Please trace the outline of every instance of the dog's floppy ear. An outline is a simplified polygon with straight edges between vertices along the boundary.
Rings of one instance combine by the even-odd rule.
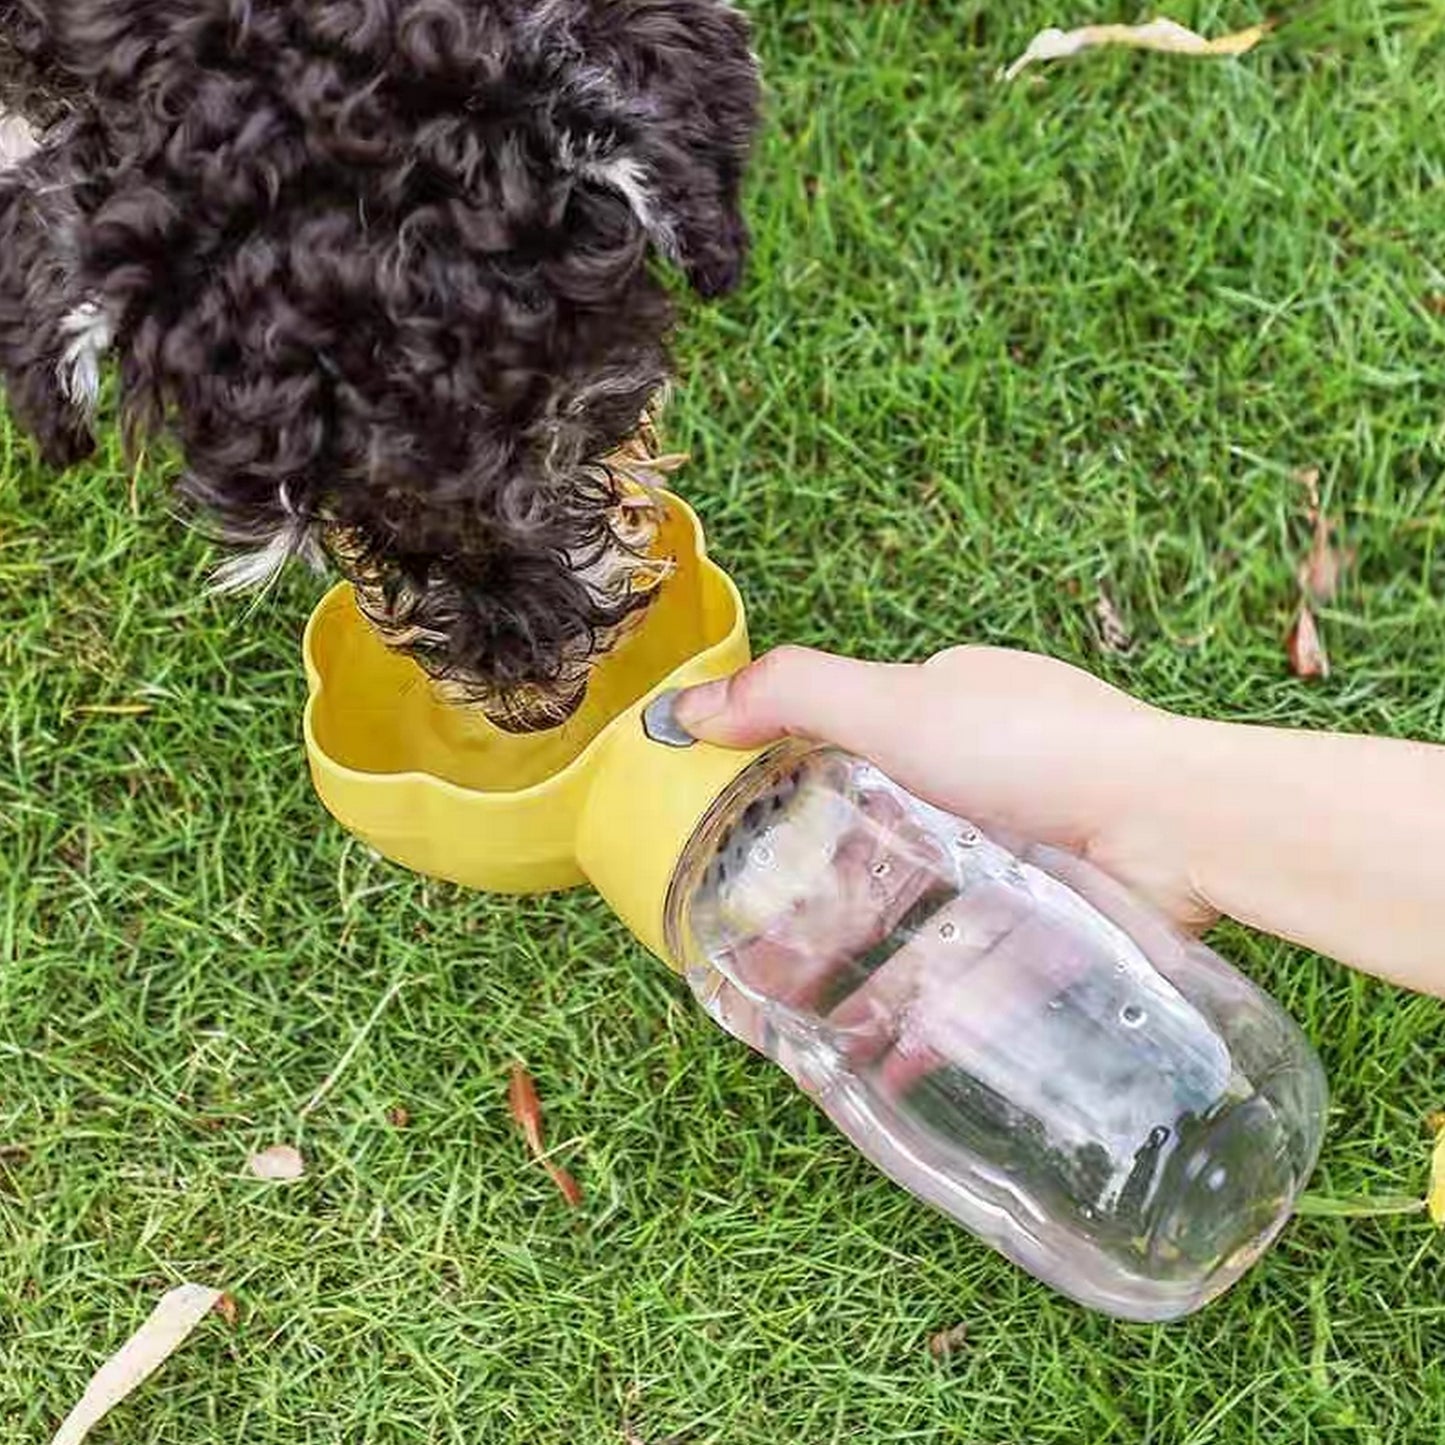
[[[35,439],[48,466],[66,467],[90,454],[95,446],[89,422],[99,390],[101,360],[110,344],[110,326],[104,311],[85,299],[75,270],[82,220],[73,198],[77,176],[71,165],[71,140],[48,146],[0,176],[0,369],[11,410],[23,429]]]
[[[682,269],[693,289],[708,299],[732,292],[742,281],[750,245],[750,235],[742,210],[741,192],[745,162],[733,160],[728,154],[701,155],[688,151],[659,156],[654,167],[658,180],[653,239]]]
[[[599,117],[616,142],[590,160],[590,178],[621,193],[659,251],[680,266],[697,292],[710,297],[732,290],[742,279],[750,238],[742,212],[742,184],[761,115],[761,82],[747,22],[728,0],[608,0],[587,6],[588,20],[575,32],[583,42],[573,81],[579,98]]]

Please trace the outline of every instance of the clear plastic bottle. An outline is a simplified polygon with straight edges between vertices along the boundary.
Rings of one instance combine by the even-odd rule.
[[[942,1210],[1034,1275],[1080,1302],[1123,1318],[1156,1322],[1189,1314],[1226,1289],[1263,1253],[1284,1223],[1319,1154],[1327,1098],[1322,1068],[1298,1027],[1274,1002],[1203,945],[1184,937],[1100,873],[1070,855],[1034,847],[1010,848],[908,794],[871,765],[832,748],[787,743],[757,760],[707,813],[681,860],[666,902],[668,945],[712,1018],[783,1067],[863,1153],[902,1186]]]

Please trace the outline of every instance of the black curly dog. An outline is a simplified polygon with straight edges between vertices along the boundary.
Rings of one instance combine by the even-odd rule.
[[[0,0],[0,363],[13,415],[57,467],[86,456],[104,359],[113,355],[128,436],[170,427],[186,459],[182,490],[243,553],[223,568],[222,586],[263,584],[293,555],[336,561],[384,637],[506,726],[526,730],[563,721],[582,699],[590,666],[647,602],[649,515],[606,459],[630,439],[667,376],[672,306],[653,259],[667,257],[705,297],[736,286],[749,244],[738,197],[758,119],[759,82],[746,24],[726,0]]]

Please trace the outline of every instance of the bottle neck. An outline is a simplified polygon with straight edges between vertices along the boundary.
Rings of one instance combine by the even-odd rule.
[[[759,753],[728,750],[701,743],[679,748],[652,740],[637,717],[610,739],[584,807],[577,839],[577,858],[588,879],[638,940],[676,972],[682,969],[681,956],[668,945],[665,913],[674,877],[700,828],[757,760]]]

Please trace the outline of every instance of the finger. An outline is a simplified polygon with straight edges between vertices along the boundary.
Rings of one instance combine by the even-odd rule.
[[[875,757],[886,751],[906,714],[908,693],[916,686],[920,671],[912,666],[863,662],[804,648],[784,647],[768,654],[730,678],[685,691],[676,699],[675,717],[697,739],[726,747],[749,748],[790,736],[807,737],[836,744],[849,751]]]

